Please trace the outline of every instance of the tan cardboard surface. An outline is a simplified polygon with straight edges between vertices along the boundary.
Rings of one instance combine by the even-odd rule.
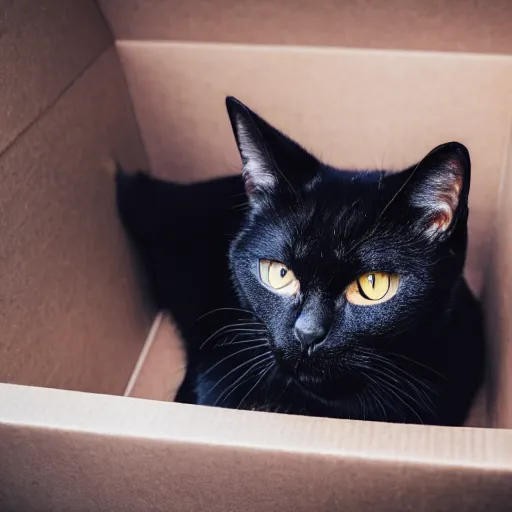
[[[183,379],[186,366],[186,357],[182,348],[179,334],[167,315],[159,314],[155,320],[136,367],[125,391],[125,396],[167,401],[173,400]]]
[[[189,0],[180,2],[165,0],[100,0],[100,4],[118,40],[170,40],[273,44],[320,45],[371,48],[504,53],[512,53],[512,39],[509,34],[512,17],[512,3],[508,0],[478,1],[464,0],[326,0],[257,0]]]
[[[505,171],[501,184],[498,212],[493,226],[494,232],[493,242],[486,285],[484,294],[488,313],[487,318],[488,342],[490,353],[488,373],[488,384],[490,395],[490,418],[495,425],[506,428],[512,428],[512,298],[510,291],[510,284],[512,279],[512,147],[511,145],[504,159],[504,167]]]
[[[507,510],[512,499],[512,430],[461,429],[332,420],[209,408],[35,388],[0,385],[3,404],[0,422],[0,459],[12,461],[0,467],[0,504],[3,510],[43,511],[47,510],[170,511],[312,511],[411,510],[428,512],[462,510],[466,511]]]
[[[128,166],[144,166],[145,158],[132,113],[124,78],[113,46],[87,70],[64,94],[57,103],[3,154],[0,160],[2,183],[0,190],[0,323],[2,330],[0,341],[0,381],[122,394],[146,336],[151,321],[141,299],[140,284],[135,278],[128,244],[116,218],[113,181],[106,169],[112,153]]]
[[[107,26],[94,2],[90,0],[0,0],[0,154],[38,116],[54,103],[61,94],[111,43],[111,36]]]
[[[121,42],[117,44],[128,81],[137,117],[153,171],[160,176],[186,181],[239,172],[240,163],[224,106],[224,97],[229,94],[236,96],[329,163],[347,168],[403,168],[420,159],[431,149],[443,141],[458,140],[468,146],[473,160],[468,276],[475,290],[480,290],[486,263],[500,177],[512,113],[512,58],[469,55],[399,52],[382,52],[313,48],[165,43]]]

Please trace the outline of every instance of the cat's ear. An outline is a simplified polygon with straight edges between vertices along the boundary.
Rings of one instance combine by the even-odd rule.
[[[410,170],[407,187],[410,191],[409,200],[412,206],[420,210],[420,216],[417,225],[428,238],[434,240],[441,240],[446,239],[455,227],[460,218],[467,217],[471,165],[469,153],[465,146],[457,142],[450,142],[439,146],[434,149],[415,167]]]
[[[294,141],[272,126],[238,100],[232,97],[226,97],[226,103],[227,109],[243,164],[243,175],[246,191],[250,200],[256,200],[260,197],[268,196],[283,187],[291,187],[300,182],[306,182],[313,177],[316,159]]]

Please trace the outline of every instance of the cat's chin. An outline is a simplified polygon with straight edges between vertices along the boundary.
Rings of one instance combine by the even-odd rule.
[[[298,371],[294,371],[287,368],[283,370],[289,380],[304,394],[324,403],[334,404],[338,402],[344,402],[363,392],[366,386],[365,381],[355,376],[348,375],[328,378],[324,375],[316,372]]]

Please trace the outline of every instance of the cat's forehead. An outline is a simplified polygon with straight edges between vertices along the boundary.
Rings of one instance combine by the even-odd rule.
[[[321,245],[332,248],[336,253],[340,252],[344,245],[348,246],[360,239],[361,235],[369,229],[378,217],[387,199],[387,192],[382,185],[385,173],[375,172],[348,172],[336,171],[335,175],[329,175],[324,179],[318,179],[314,186],[304,192],[303,201],[288,221],[294,226],[296,252],[298,257],[302,256],[309,251],[310,246]]]
[[[339,258],[356,243],[369,228],[374,217],[373,212],[366,212],[365,198],[360,196],[351,198],[350,202],[343,204],[335,204],[328,201],[315,201],[305,202],[304,211],[290,219],[288,225],[291,229],[290,241],[294,259],[306,259],[314,254],[331,255]]]
[[[350,252],[352,260],[357,255],[356,246],[366,249],[370,247],[375,251],[385,250],[385,239],[392,229],[386,229],[386,220],[379,215],[394,193],[385,183],[388,174],[383,172],[369,172],[329,170],[321,174],[298,194],[290,194],[276,198],[261,213],[254,241],[269,258],[276,258],[289,263],[310,266],[317,265],[320,257],[327,266],[347,262],[346,254]],[[380,226],[379,231],[374,231],[375,224],[378,219]]]

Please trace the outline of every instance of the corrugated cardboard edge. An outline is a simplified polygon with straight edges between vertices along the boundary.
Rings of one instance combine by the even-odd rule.
[[[173,400],[184,376],[186,365],[186,357],[180,337],[176,328],[167,313],[161,312],[156,316],[138,360],[135,366],[123,396],[168,401]]]
[[[506,471],[512,475],[512,431],[406,425],[302,417],[247,411],[229,410],[128,398],[5,384],[0,384],[0,395],[2,399],[2,413],[0,427],[17,429],[25,427],[100,435],[150,439],[155,441],[246,448],[332,456],[396,461],[443,466],[466,467]]]
[[[144,366],[147,360],[149,352],[152,350],[154,343],[156,337],[163,319],[163,314],[159,312],[156,316],[152,324],[145,342],[135,366],[129,380],[124,393],[123,396],[132,396],[132,393],[135,386],[140,377],[142,369]]]

